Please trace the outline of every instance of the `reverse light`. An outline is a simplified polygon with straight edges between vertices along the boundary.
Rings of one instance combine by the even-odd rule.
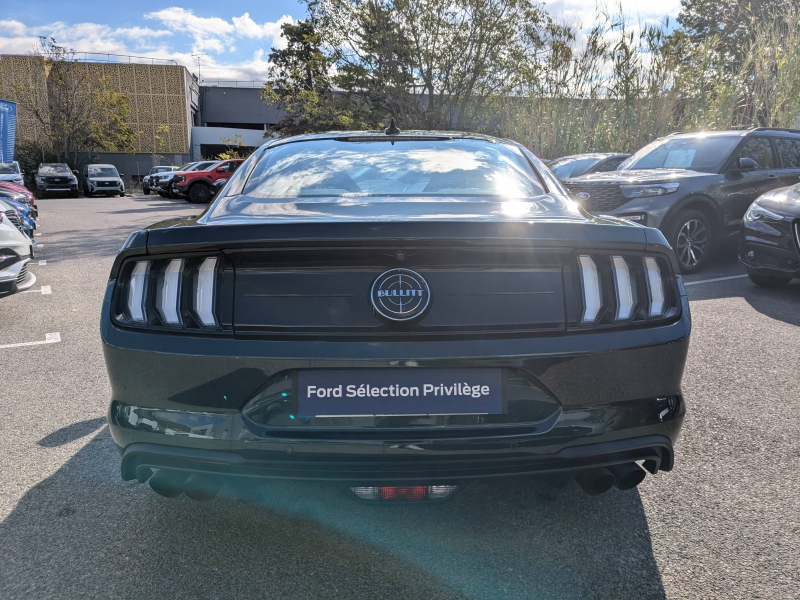
[[[602,296],[599,277],[596,265],[591,257],[586,255],[580,255],[578,258],[580,266],[581,279],[583,288],[584,310],[581,322],[588,323],[594,322],[597,318],[602,305]]]
[[[156,306],[161,317],[166,324],[177,325],[181,323],[179,308],[180,306],[180,285],[183,269],[184,260],[180,259],[172,259],[162,275],[161,280],[156,292]]]
[[[132,271],[128,287],[127,306],[130,320],[136,322],[146,322],[145,305],[145,300],[146,284],[149,267],[149,261],[138,261]]]
[[[620,190],[625,198],[630,199],[667,195],[675,192],[680,188],[680,183],[675,182],[670,183],[635,185],[621,185]]]
[[[628,265],[625,259],[620,256],[613,256],[612,260],[617,301],[616,321],[631,319],[635,303],[633,283]]]
[[[443,500],[449,497],[458,489],[458,485],[432,485],[430,486],[367,486],[351,487],[350,489],[356,496],[362,500],[371,501],[386,501],[390,502],[407,501],[427,501]]]
[[[206,326],[212,326],[216,325],[216,320],[213,308],[216,279],[216,272],[217,258],[206,258],[198,270],[196,287],[194,299],[194,309],[200,322]]]
[[[651,257],[645,257],[644,260],[648,292],[650,301],[648,313],[649,317],[661,316],[664,312],[665,302],[664,286],[660,270],[656,259]]]

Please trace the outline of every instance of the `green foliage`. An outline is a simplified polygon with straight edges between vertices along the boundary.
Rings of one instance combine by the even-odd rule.
[[[228,146],[228,149],[214,157],[218,160],[225,160],[241,158],[246,158],[251,153],[244,142],[241,134],[233,134],[233,138],[221,138],[222,143]]]
[[[743,128],[758,126],[800,127],[800,9],[795,0],[737,0],[729,4],[715,0],[684,0],[678,29],[672,30],[668,21],[636,23],[619,6],[613,11],[599,11],[589,28],[556,22],[531,0],[321,0],[309,2],[309,20],[283,27],[288,46],[271,54],[273,65],[264,94],[265,100],[278,102],[290,115],[275,129],[282,135],[330,129],[371,129],[385,126],[391,116],[401,128],[473,130],[517,139],[541,155],[551,158],[586,151],[635,151],[659,136],[683,130]]]
[[[110,90],[107,80],[92,77],[91,72],[74,58],[74,52],[58,45],[54,39],[42,37],[36,54],[41,61],[44,76],[14,86],[13,93],[22,110],[32,117],[37,126],[37,135],[35,141],[20,146],[20,153],[31,153],[31,159],[44,153],[53,157],[58,162],[67,162],[77,167],[80,155],[103,151],[112,152],[124,152],[136,150],[137,135],[126,122],[131,113],[129,97]]]

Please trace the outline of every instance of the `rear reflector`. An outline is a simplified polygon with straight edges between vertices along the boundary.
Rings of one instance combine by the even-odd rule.
[[[612,259],[617,300],[616,321],[631,319],[635,303],[633,286],[629,268],[625,259],[620,256],[613,256]]]
[[[208,326],[216,325],[216,321],[213,308],[216,277],[216,270],[217,258],[206,258],[199,269],[197,279],[197,286],[195,296],[194,308],[198,318],[203,325]]]
[[[587,323],[591,323],[595,321],[602,306],[602,297],[598,272],[595,264],[591,256],[581,255],[578,258],[580,265],[581,278],[583,290],[584,310],[582,318],[582,322]]]
[[[139,261],[135,266],[131,273],[128,289],[127,306],[130,320],[136,322],[142,322],[146,321],[145,308],[145,296],[147,275],[149,270],[149,261]]]
[[[665,305],[665,299],[663,283],[657,260],[651,257],[645,257],[644,260],[647,277],[647,284],[650,301],[648,315],[650,317],[660,316],[664,313]]]
[[[161,283],[157,290],[157,307],[161,317],[166,324],[177,325],[181,323],[179,311],[180,294],[180,282],[183,269],[183,259],[175,259],[169,262],[168,267],[164,270]]]
[[[385,501],[394,502],[436,500],[443,500],[447,498],[451,495],[458,489],[458,485],[440,485],[436,486],[393,486],[371,487],[351,487],[350,490],[358,497],[363,500],[370,501]]]

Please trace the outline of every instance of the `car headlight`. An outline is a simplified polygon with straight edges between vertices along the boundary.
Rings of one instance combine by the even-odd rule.
[[[182,183],[185,181],[185,177],[181,176],[178,176],[173,178],[174,183]]]
[[[783,216],[760,206],[754,202],[748,209],[743,219],[748,222],[761,221],[777,222],[783,220]]]
[[[622,193],[625,198],[630,199],[659,196],[670,194],[676,192],[681,185],[677,182],[670,182],[672,183],[632,185],[621,185],[620,188]]]

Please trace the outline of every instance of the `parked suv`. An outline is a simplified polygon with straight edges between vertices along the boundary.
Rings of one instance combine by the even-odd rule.
[[[623,161],[630,157],[630,154],[607,153],[588,153],[560,157],[546,164],[548,167],[560,180],[592,173],[615,171]]]
[[[758,128],[745,131],[728,131],[675,134],[658,139],[641,149],[620,165],[619,170],[566,179],[564,183],[574,197],[590,213],[621,217],[643,225],[658,227],[664,233],[676,253],[682,272],[691,273],[701,270],[714,251],[728,236],[736,236],[745,213],[752,202],[764,192],[796,183],[800,178],[800,165],[792,158],[796,142],[800,142],[800,130]]]
[[[24,179],[23,177],[24,173],[20,168],[19,164],[16,160],[12,162],[4,163],[0,163],[0,181],[9,182],[18,185],[24,185]]]
[[[209,203],[213,196],[212,185],[220,179],[228,179],[245,159],[231,159],[215,163],[203,170],[197,170],[189,172],[177,173],[173,179],[173,190],[179,195],[192,202],[199,203]]]
[[[142,189],[144,195],[149,195],[151,191],[151,178],[155,175],[159,173],[172,172],[176,171],[180,168],[176,166],[153,166],[149,172],[142,180]]]
[[[43,197],[48,194],[63,192],[69,193],[71,197],[78,198],[78,189],[77,170],[71,170],[67,164],[63,163],[41,163],[37,171],[33,171],[36,186],[35,191],[39,197]]]
[[[85,196],[91,197],[97,194],[125,196],[125,191],[124,184],[121,177],[125,175],[119,173],[114,165],[108,164],[90,164],[83,167],[83,187]]]

